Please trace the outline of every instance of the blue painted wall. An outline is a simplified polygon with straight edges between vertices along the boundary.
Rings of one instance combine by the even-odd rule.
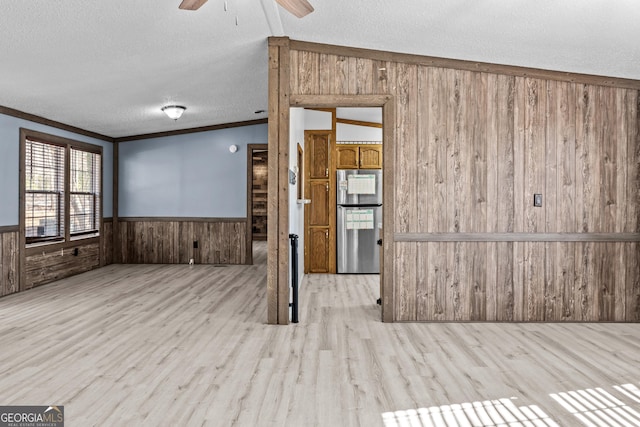
[[[247,144],[266,144],[268,137],[267,124],[248,126],[119,143],[119,217],[246,217]],[[229,151],[230,145],[237,145],[239,149],[235,154]]]
[[[17,226],[19,222],[19,163],[20,127],[68,138],[74,140],[102,146],[103,150],[103,217],[112,217],[112,195],[113,147],[111,143],[44,125],[6,115],[0,113],[0,226]]]

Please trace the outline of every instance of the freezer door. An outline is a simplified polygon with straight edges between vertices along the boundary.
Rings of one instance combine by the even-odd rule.
[[[338,206],[337,211],[337,273],[348,273],[375,274],[380,272],[379,259],[379,247],[377,243],[379,236],[379,226],[382,222],[382,206],[347,207]]]
[[[374,169],[359,169],[355,170],[337,170],[337,205],[377,205],[382,204],[382,171]]]

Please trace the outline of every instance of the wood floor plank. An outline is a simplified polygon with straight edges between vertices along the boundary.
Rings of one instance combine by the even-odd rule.
[[[577,419],[548,395],[601,387],[639,413],[640,404],[617,392],[612,386],[630,384],[640,388],[640,330],[637,324],[588,323],[548,324],[494,323],[381,323],[378,275],[306,275],[300,289],[300,323],[287,326],[266,325],[266,246],[263,241],[255,251],[254,266],[170,265],[112,265],[0,299],[0,401],[4,405],[33,404],[64,404],[68,426],[107,425],[166,426],[384,426],[383,413],[390,422],[428,408],[454,409],[463,404],[471,413],[501,399],[517,408],[536,405],[560,426],[580,425]]]

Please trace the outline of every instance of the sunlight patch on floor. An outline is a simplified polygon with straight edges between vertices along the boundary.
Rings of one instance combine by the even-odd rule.
[[[559,427],[556,423],[536,405],[517,407],[511,399],[504,398],[497,400],[491,400],[449,405],[436,406],[411,410],[382,413],[384,427],[475,427],[494,426],[523,427]]]
[[[616,397],[602,388],[589,389],[550,394],[553,399],[579,420],[584,425],[588,427],[640,427],[640,413],[632,408]],[[640,403],[640,390],[632,384],[627,384],[612,387],[623,395],[635,401]]]
[[[517,407],[513,402],[517,397],[488,400],[382,413],[384,427],[545,427],[558,427],[560,426],[537,405],[521,406]],[[640,412],[629,405],[640,403],[640,389],[634,384],[613,385],[611,392],[599,387],[548,394],[551,398],[585,427],[640,427]]]

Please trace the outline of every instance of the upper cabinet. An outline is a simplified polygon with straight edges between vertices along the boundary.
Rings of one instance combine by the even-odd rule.
[[[359,167],[363,169],[378,169],[382,168],[382,145],[365,145],[359,147]]]
[[[329,134],[310,134],[308,135],[305,148],[310,155],[309,164],[310,179],[325,179],[329,177]]]
[[[336,169],[382,169],[382,145],[378,144],[366,144],[362,145],[356,144],[336,144]]]

